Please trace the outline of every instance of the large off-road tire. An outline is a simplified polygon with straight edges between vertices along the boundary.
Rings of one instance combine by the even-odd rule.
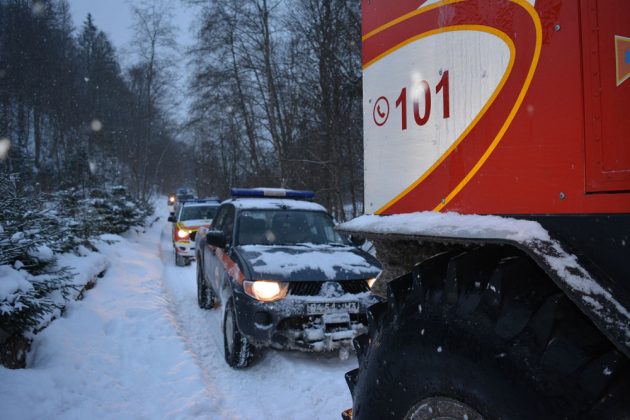
[[[186,258],[176,252],[175,255],[175,262],[176,266],[185,266],[186,264]]]
[[[208,286],[203,277],[203,274],[201,264],[197,264],[196,270],[197,284],[197,294],[198,304],[201,309],[214,309],[217,305],[218,301],[211,287]]]
[[[354,339],[360,368],[345,374],[353,396],[354,420],[377,419],[477,418],[526,419],[565,418],[623,418],[630,413],[628,361],[527,257],[508,247],[487,246],[472,251],[444,253],[423,262],[411,273],[388,283],[388,301],[371,306],[369,333]]]
[[[224,347],[225,359],[228,365],[234,368],[241,369],[250,365],[254,357],[256,350],[246,337],[242,335],[237,326],[235,309],[233,300],[231,298],[226,304],[224,314],[223,330],[224,336]]]

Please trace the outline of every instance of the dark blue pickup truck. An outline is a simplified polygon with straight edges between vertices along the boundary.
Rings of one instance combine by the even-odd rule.
[[[201,230],[196,239],[198,300],[200,308],[213,309],[221,303],[224,311],[223,326],[226,362],[233,367],[240,368],[248,366],[253,359],[257,349],[264,347],[310,351],[347,350],[355,336],[366,330],[366,308],[378,300],[370,292],[370,287],[382,268],[374,257],[361,250],[335,231],[332,218],[322,205],[307,201],[313,194],[302,191],[275,189],[233,189],[232,198],[222,203],[209,230]]]

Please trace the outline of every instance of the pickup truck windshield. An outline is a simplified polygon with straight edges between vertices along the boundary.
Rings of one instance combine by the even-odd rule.
[[[241,245],[256,244],[277,244],[287,245],[304,243],[321,244],[346,244],[342,236],[335,231],[332,219],[324,212],[307,211],[261,210],[247,210],[240,213],[238,219],[238,232],[237,243]]]

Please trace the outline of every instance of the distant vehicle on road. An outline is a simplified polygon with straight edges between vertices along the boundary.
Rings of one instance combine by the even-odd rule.
[[[375,258],[355,246],[335,231],[332,218],[322,205],[305,200],[314,196],[311,192],[277,189],[232,189],[232,199],[222,202],[210,230],[201,229],[196,241],[198,303],[201,308],[212,309],[222,302],[225,360],[231,367],[244,368],[250,364],[257,350],[263,347],[309,351],[339,350],[346,353],[353,337],[366,331],[366,308],[378,300],[370,292],[370,288],[381,268]]]
[[[167,204],[169,213],[169,217],[170,216],[174,215],[176,200],[177,202],[177,195],[174,193],[172,193],[168,195]]]
[[[219,200],[215,198],[198,199],[183,201],[179,202],[176,210],[176,214],[169,217],[168,221],[173,222],[172,235],[173,245],[175,252],[175,259],[176,265],[181,266],[188,265],[190,261],[195,255],[195,250],[194,246],[195,236],[199,228],[204,227],[208,227],[212,221],[219,205]]]
[[[178,189],[176,193],[169,194],[168,199],[168,206],[169,216],[174,216],[178,210],[178,206],[182,201],[193,200],[197,198],[197,197],[193,190],[189,188],[184,187]]]

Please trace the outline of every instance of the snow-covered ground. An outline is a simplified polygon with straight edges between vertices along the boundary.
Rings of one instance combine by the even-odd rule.
[[[197,418],[218,419],[336,419],[344,408],[351,407],[351,399],[343,374],[357,366],[354,355],[345,361],[330,355],[267,350],[254,366],[244,370],[233,370],[224,362],[221,323],[222,309],[205,311],[198,308],[196,298],[195,263],[188,267],[175,267],[170,240],[170,226],[163,217],[142,235],[129,234],[125,237],[109,236],[110,243],[100,242],[99,247],[112,263],[106,274],[83,300],[71,303],[62,318],[55,321],[35,338],[28,361],[29,369],[11,370],[0,367],[0,418],[5,419],[63,418],[68,419],[102,418],[123,419]],[[165,216],[167,209],[157,209]]]

